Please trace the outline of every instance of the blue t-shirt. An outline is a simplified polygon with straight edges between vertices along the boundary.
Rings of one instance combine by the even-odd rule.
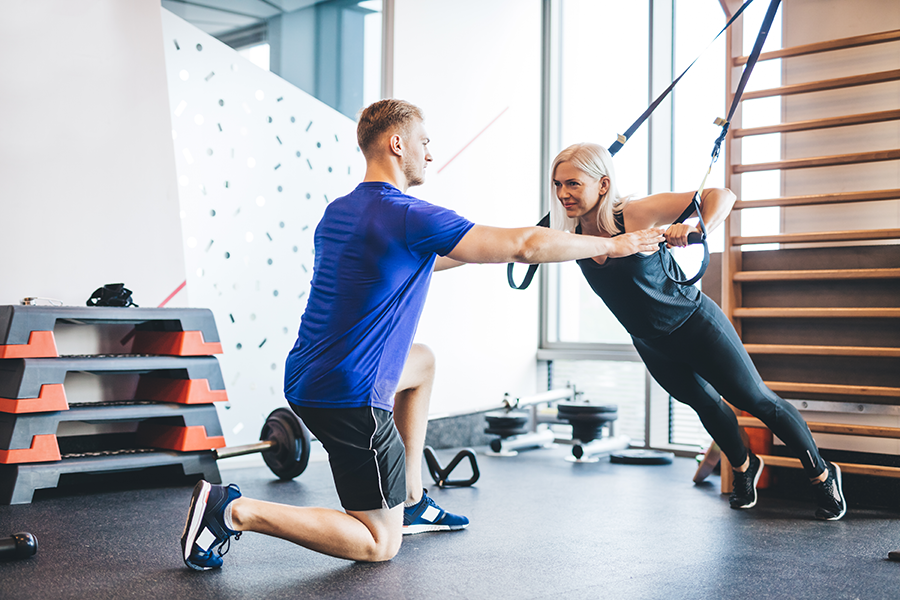
[[[287,357],[285,375],[285,395],[289,402],[302,406],[324,408],[374,407],[392,411],[395,391],[412,343],[429,286],[436,256],[449,254],[474,224],[454,212],[408,196],[392,185],[380,182],[362,182],[352,193],[331,202],[315,231],[315,263],[309,299],[302,318],[297,341]]]

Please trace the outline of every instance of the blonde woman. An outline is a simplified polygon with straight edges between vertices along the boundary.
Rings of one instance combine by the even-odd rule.
[[[799,457],[812,484],[817,504],[816,518],[837,521],[847,512],[842,490],[840,468],[822,459],[806,424],[799,412],[764,384],[732,325],[716,304],[695,287],[676,284],[665,275],[664,262],[676,273],[682,273],[668,252],[657,251],[616,258],[601,256],[576,261],[589,285],[631,335],[636,348],[654,379],[676,399],[694,408],[704,426],[734,467],[734,487],[729,502],[733,509],[753,508],[757,500],[756,485],[764,462],[745,448],[734,413],[720,398],[759,418]],[[686,246],[688,235],[700,231],[687,223],[671,224],[690,206],[694,193],[660,193],[637,199],[619,196],[612,159],[607,150],[597,144],[583,143],[568,147],[555,158],[550,173],[557,200],[551,208],[551,228],[600,237],[614,237],[627,232],[668,226],[665,236],[668,247]],[[710,189],[703,191],[700,204],[702,219],[710,231],[722,223],[732,208],[736,196],[728,189]]]

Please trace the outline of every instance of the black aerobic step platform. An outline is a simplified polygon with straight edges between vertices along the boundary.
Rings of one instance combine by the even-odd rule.
[[[0,358],[34,358],[58,356],[53,330],[58,322],[69,324],[133,324],[135,328],[132,352],[136,354],[156,354],[186,356],[197,356],[223,353],[212,311],[208,309],[194,308],[138,308],[16,305],[0,305]]]
[[[75,473],[95,473],[133,471],[172,465],[181,465],[185,476],[200,475],[212,483],[222,483],[216,460],[216,453],[211,451],[188,453],[182,453],[162,451],[67,458],[57,462],[49,463],[9,465],[0,465],[0,504],[27,504],[32,501],[35,490],[57,488],[61,475]]]
[[[148,400],[194,404],[228,400],[218,360],[213,356],[191,357],[144,356],[119,355],[107,356],[8,359],[0,361],[0,412],[35,412],[67,409],[63,385],[67,372],[86,372],[96,374],[141,374],[135,398],[122,400]],[[43,405],[29,410],[19,406],[24,400],[56,397],[62,393],[62,404]]]
[[[225,441],[215,406],[210,404],[194,405],[171,404],[167,403],[133,404],[112,403],[95,405],[73,406],[70,410],[26,415],[0,414],[0,464],[56,461],[61,459],[56,436],[60,422],[82,422],[94,424],[121,421],[139,421],[136,437],[137,443],[146,447],[179,451],[192,451],[209,450],[225,446]]]

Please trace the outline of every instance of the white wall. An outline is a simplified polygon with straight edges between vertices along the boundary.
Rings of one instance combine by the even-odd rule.
[[[123,282],[134,292],[134,301],[143,306],[157,306],[185,280],[167,93],[158,0],[6,0],[0,6],[0,156],[0,304],[16,304],[25,296],[52,297],[73,305],[83,305],[94,289],[106,283]],[[169,303],[176,306],[185,299],[180,293]]]
[[[452,3],[416,0],[395,0],[394,95],[419,105],[425,112],[434,163],[429,167],[426,184],[409,192],[432,203],[445,206],[478,223],[499,226],[532,226],[540,217],[540,82],[541,4],[539,0],[459,0]],[[519,396],[535,393],[537,385],[536,362],[539,307],[537,279],[528,291],[513,291],[506,283],[505,265],[470,265],[435,274],[417,338],[436,352],[438,368],[431,413],[449,413],[481,408],[501,402],[504,392]],[[496,118],[493,124],[449,164],[450,160]]]

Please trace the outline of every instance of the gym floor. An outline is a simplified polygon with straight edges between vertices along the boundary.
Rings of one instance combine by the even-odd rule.
[[[715,475],[702,485],[692,484],[696,461],[678,457],[671,466],[616,465],[604,459],[590,465],[565,462],[566,448],[557,447],[501,458],[477,455],[482,478],[471,488],[429,489],[440,506],[469,516],[471,526],[462,532],[422,534],[406,538],[398,556],[384,564],[359,564],[320,555],[280,540],[249,533],[233,543],[221,571],[191,572],[182,563],[179,543],[193,482],[159,483],[140,475],[93,483],[91,491],[77,485],[39,494],[31,505],[0,506],[0,536],[27,530],[39,539],[39,552],[31,559],[0,563],[0,596],[24,599],[200,598],[493,599],[602,598],[662,599],[761,598],[798,599],[897,598],[900,563],[887,561],[888,551],[900,549],[900,523],[895,512],[852,508],[840,522],[816,522],[811,497],[786,499],[763,492],[756,509],[732,511]],[[265,468],[222,468],[223,480],[239,484],[245,495],[276,502],[339,507],[327,462],[315,454],[306,472],[292,482],[277,482]],[[451,450],[437,452],[444,465],[456,454]]]

